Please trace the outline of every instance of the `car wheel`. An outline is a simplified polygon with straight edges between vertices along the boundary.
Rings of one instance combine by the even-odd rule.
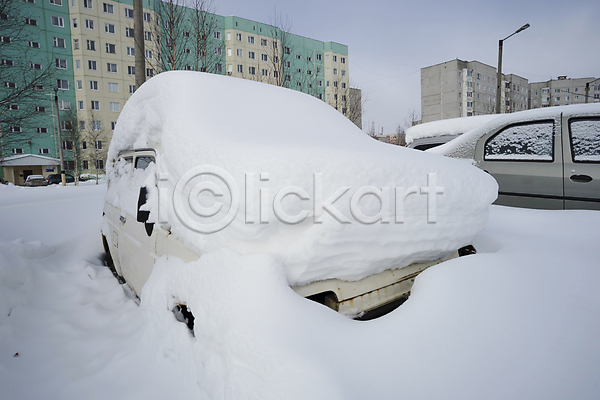
[[[105,237],[103,236],[102,238],[105,251],[104,256],[104,261],[105,265],[109,268],[113,275],[117,280],[120,284],[122,284],[126,283],[126,282],[122,276],[118,274],[117,270],[116,270],[112,256],[109,249],[108,244]]]

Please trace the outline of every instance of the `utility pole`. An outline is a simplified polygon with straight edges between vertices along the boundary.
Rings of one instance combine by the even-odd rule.
[[[64,166],[64,162],[62,144],[62,138],[61,133],[60,120],[58,104],[58,87],[54,87],[55,94],[55,98],[54,98],[56,110],[57,122],[57,127],[59,146],[60,163],[61,171],[61,180],[62,186],[66,186],[66,180]]]
[[[499,41],[498,65],[497,76],[496,104],[496,112],[497,114],[501,113],[500,102],[501,104],[502,74],[502,60],[503,42],[512,36],[530,27],[530,24],[527,23],[510,35],[503,39]]]
[[[143,8],[143,0],[133,0],[134,20],[134,31],[135,53],[135,77],[136,91],[145,81],[145,54],[144,31]]]

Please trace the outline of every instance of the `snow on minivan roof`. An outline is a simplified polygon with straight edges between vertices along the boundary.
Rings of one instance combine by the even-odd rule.
[[[292,90],[252,81],[205,73],[178,71],[158,74],[142,85],[126,103],[119,118],[109,150],[107,177],[115,179],[113,162],[121,151],[138,148],[156,148],[158,155],[157,172],[170,192],[184,175],[200,165],[227,171],[241,194],[240,207],[232,222],[221,231],[205,234],[191,231],[173,213],[172,195],[166,197],[171,232],[200,255],[226,248],[239,254],[270,253],[280,255],[289,285],[297,285],[330,278],[357,280],[388,269],[440,258],[469,243],[486,223],[490,205],[497,197],[497,183],[485,173],[463,162],[381,143],[371,138],[335,109],[317,98]],[[284,214],[294,216],[305,214],[305,218],[295,224],[282,222],[274,210],[275,195],[289,188],[301,189],[305,195],[289,195],[282,201]],[[268,196],[266,215],[260,215],[261,195]],[[432,205],[427,194],[430,183],[434,185],[436,203]],[[375,223],[365,222],[364,216],[382,215]],[[110,185],[106,200],[116,199]],[[378,189],[381,202],[374,194],[360,195]],[[233,202],[223,197],[223,202],[230,207]],[[435,222],[427,218],[435,213]]]
[[[482,125],[497,117],[497,115],[482,115],[478,116],[463,117],[432,121],[413,126],[407,129],[405,133],[406,137],[406,143],[409,144],[418,139],[429,137],[434,137],[446,135],[459,135],[474,128]]]

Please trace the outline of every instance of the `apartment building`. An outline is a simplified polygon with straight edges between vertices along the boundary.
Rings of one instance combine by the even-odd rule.
[[[567,78],[567,76],[559,76],[558,79],[541,82],[534,82],[530,83],[530,95],[528,99],[530,109],[553,106],[573,104],[581,104],[586,103],[586,83],[588,87],[587,102],[600,102],[600,85],[597,78],[592,77],[582,78]]]
[[[135,89],[135,56],[133,10],[132,0],[24,0],[24,6],[31,8],[37,25],[26,21],[37,44],[30,49],[39,56],[41,65],[53,65],[52,82],[39,89],[46,95],[39,109],[43,122],[36,123],[40,129],[29,132],[34,139],[17,145],[3,146],[0,158],[16,154],[41,154],[58,158],[59,146],[63,149],[66,170],[74,170],[76,158],[80,161],[78,168],[80,172],[94,173],[105,168],[107,150],[121,110]],[[195,12],[192,8],[175,5],[171,10],[165,9],[171,5],[155,0],[146,0],[144,4],[145,75],[148,79],[161,71],[174,69],[203,71],[284,86],[315,96],[348,116],[354,99],[361,96],[350,92],[348,50],[346,45],[333,42],[325,42],[285,32],[277,27],[233,16],[207,15],[211,22],[209,34],[199,33],[192,20]],[[57,140],[56,114],[53,110],[54,86],[58,87],[62,143]],[[22,48],[15,48],[10,58],[3,48],[2,63],[34,61],[33,56],[24,61]],[[157,16],[172,11],[159,25]],[[7,81],[3,90],[9,90],[12,83]],[[18,128],[1,126],[0,133],[4,129]],[[29,104],[14,107],[34,107]],[[202,41],[203,49],[196,47]],[[169,20],[177,12],[177,18]],[[196,34],[201,40],[194,40]]]
[[[496,113],[496,68],[478,61],[465,61],[457,59],[427,67],[421,69],[421,110],[423,123],[436,120],[451,118],[490,114]],[[512,112],[527,108],[527,79],[511,74],[503,76],[502,87],[506,88],[501,93],[501,104],[506,105],[501,112]]]

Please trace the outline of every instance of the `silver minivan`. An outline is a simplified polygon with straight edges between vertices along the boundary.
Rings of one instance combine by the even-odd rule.
[[[499,194],[496,204],[512,206],[545,209],[600,209],[600,104],[587,104],[555,107],[525,111],[504,115],[478,128],[472,130],[451,142],[427,151],[447,156],[466,159],[493,176],[499,184]]]

